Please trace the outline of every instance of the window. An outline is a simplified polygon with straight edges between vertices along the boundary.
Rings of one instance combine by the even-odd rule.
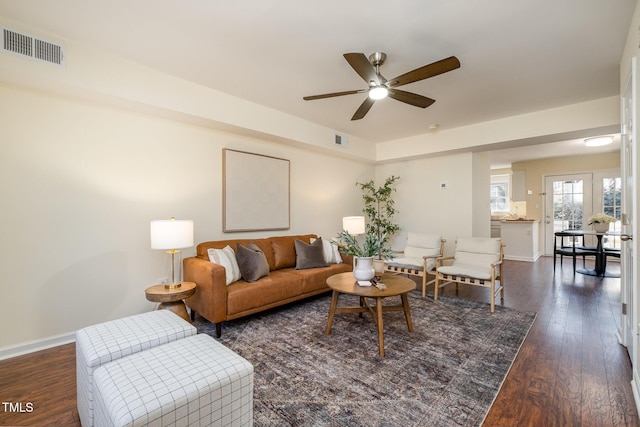
[[[602,198],[603,212],[617,219],[615,223],[610,224],[610,231],[621,232],[621,177],[611,177],[602,179]],[[620,236],[609,235],[604,238],[604,246],[612,248],[620,248]]]
[[[509,212],[509,175],[492,175],[490,182],[490,193],[491,213],[502,213]]]

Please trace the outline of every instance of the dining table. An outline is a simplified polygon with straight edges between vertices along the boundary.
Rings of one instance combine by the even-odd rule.
[[[577,235],[595,235],[597,240],[595,264],[593,269],[584,268],[576,269],[576,272],[590,276],[607,277],[619,278],[621,274],[615,273],[606,272],[606,254],[603,245],[603,237],[606,235],[619,235],[619,233],[610,231],[604,232],[599,232],[588,230],[570,230]]]

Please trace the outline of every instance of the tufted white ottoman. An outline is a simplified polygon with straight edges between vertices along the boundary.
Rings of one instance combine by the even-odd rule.
[[[93,374],[96,368],[104,364],[122,357],[189,336],[195,335],[198,331],[194,326],[172,312],[167,310],[158,310],[102,323],[84,328],[76,332],[76,365],[77,387],[77,406],[81,422],[84,427],[89,427],[93,425],[94,411],[94,397]]]
[[[249,362],[208,335],[199,334],[128,356],[102,366],[95,370],[95,423],[96,427],[109,426],[253,426],[253,367]]]

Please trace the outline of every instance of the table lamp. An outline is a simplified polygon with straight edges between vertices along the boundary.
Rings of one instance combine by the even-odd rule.
[[[354,236],[360,235],[365,233],[365,216],[350,216],[348,217],[343,217],[343,230],[345,230],[350,234]]]
[[[165,253],[169,255],[171,264],[170,269],[170,282],[165,284],[165,288],[169,289],[181,287],[181,253],[178,249],[190,247],[194,245],[194,229],[192,220],[177,220],[173,217],[168,220],[155,220],[150,222],[151,248],[165,250]]]

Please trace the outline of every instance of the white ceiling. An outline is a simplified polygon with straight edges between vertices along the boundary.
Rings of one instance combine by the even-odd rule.
[[[374,0],[326,0],[314,3],[297,0],[248,0],[232,2],[217,0],[4,0],[0,2],[0,23],[13,24],[64,40],[79,42],[227,93],[374,142],[394,140],[428,132],[429,125],[437,124],[441,130],[619,94],[619,64],[636,0],[416,0],[395,2]],[[380,70],[387,79],[455,54],[462,68],[402,88],[437,100],[435,104],[423,110],[391,99],[379,100],[363,120],[349,121],[366,94],[303,102],[305,96],[367,87],[343,58],[343,52],[363,52],[366,56],[375,51],[386,51],[387,60]]]

